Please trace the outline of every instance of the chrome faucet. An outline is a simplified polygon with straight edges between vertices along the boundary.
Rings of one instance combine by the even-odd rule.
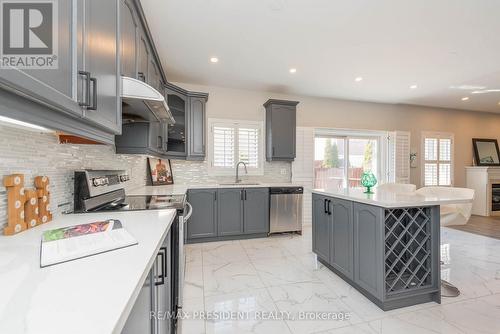
[[[247,167],[246,163],[242,161],[238,162],[238,163],[236,167],[236,178],[235,183],[238,183],[242,181],[243,180],[239,179],[239,168],[240,164],[243,164],[245,169],[245,173],[248,174]]]

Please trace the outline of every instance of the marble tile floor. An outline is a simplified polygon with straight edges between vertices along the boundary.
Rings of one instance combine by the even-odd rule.
[[[259,333],[284,334],[331,333],[335,334],[354,333],[381,334],[396,333],[500,333],[500,240],[446,228],[441,229],[442,277],[457,285],[462,293],[458,298],[443,298],[443,304],[429,303],[386,312],[381,310],[328,269],[316,262],[312,251],[311,227],[306,227],[302,235],[276,235],[269,238],[187,245],[184,312],[191,318],[182,320],[182,334],[221,333]],[[312,319],[304,316],[316,315],[305,312],[314,312],[328,319]]]

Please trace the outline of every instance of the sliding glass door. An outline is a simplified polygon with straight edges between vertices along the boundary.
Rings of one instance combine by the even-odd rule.
[[[315,139],[314,184],[314,188],[322,188],[339,189],[348,187],[352,188],[361,186],[360,182],[362,173],[366,171],[370,171],[379,178],[380,170],[379,145],[379,138],[375,137],[351,136],[339,136],[317,135]]]

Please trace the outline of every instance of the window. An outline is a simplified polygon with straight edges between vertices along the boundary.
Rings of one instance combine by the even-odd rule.
[[[453,135],[445,133],[436,133],[424,132],[422,135],[423,160],[422,173],[422,182],[424,186],[451,186],[453,183]]]
[[[344,130],[322,130],[317,132],[315,136],[314,169],[314,188],[335,188],[339,189],[348,187],[352,188],[361,186],[361,176],[363,172],[370,171],[375,175],[379,181],[386,175],[381,175],[382,165],[382,154],[381,145],[382,139],[386,134],[375,133],[370,131],[364,132],[353,131],[348,133]]]
[[[219,120],[210,118],[209,123],[210,130],[209,147],[209,154],[210,172],[214,175],[223,175],[234,174],[237,163],[241,161],[246,163],[249,174],[259,175],[263,173],[263,153],[262,122]]]

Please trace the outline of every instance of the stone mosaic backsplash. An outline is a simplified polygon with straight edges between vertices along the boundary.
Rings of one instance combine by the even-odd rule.
[[[38,175],[47,175],[50,179],[51,203],[51,210],[55,218],[63,212],[73,210],[73,174],[75,170],[84,169],[125,169],[131,176],[131,181],[127,182],[127,190],[146,184],[147,170],[146,156],[128,155],[120,155],[115,153],[114,146],[106,145],[85,145],[59,144],[56,135],[52,133],[40,132],[8,126],[0,125],[0,234],[7,221],[7,203],[6,192],[2,182],[4,175],[16,173],[25,174],[25,187],[33,187],[33,178]],[[208,176],[207,162],[171,160],[175,184],[194,184],[230,182],[234,181],[234,176],[220,177]],[[268,182],[290,182],[291,164],[286,162],[270,163],[265,162],[263,176],[247,176],[242,173],[242,177],[245,181]],[[287,172],[281,175],[282,170]]]

